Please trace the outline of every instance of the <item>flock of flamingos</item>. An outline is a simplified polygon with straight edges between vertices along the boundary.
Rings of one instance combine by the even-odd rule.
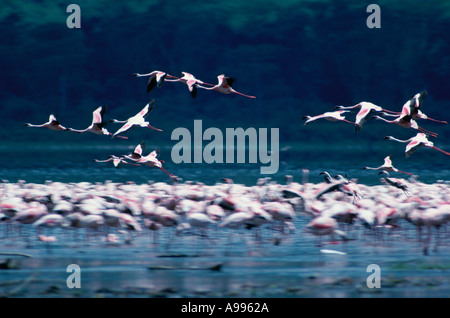
[[[158,233],[166,228],[171,237],[169,243],[177,236],[188,235],[197,235],[209,241],[213,230],[228,229],[228,242],[232,234],[255,233],[254,241],[281,244],[284,239],[295,232],[298,218],[306,219],[303,230],[318,237],[318,246],[359,238],[374,242],[385,243],[385,237],[404,227],[414,225],[417,230],[417,238],[409,239],[420,247],[424,254],[429,254],[433,231],[435,231],[434,248],[436,252],[442,239],[447,240],[446,224],[450,219],[450,186],[446,183],[425,184],[413,179],[409,180],[390,178],[389,173],[401,173],[411,175],[394,167],[390,156],[385,157],[383,166],[363,168],[378,170],[384,184],[370,187],[339,175],[334,177],[323,170],[324,181],[318,184],[308,183],[306,168],[302,182],[295,182],[292,176],[286,176],[286,184],[279,184],[267,178],[260,178],[254,186],[235,185],[230,178],[210,186],[194,182],[179,183],[176,176],[164,169],[155,150],[144,156],[145,143],[138,144],[131,154],[110,157],[96,162],[112,162],[117,169],[123,164],[144,165],[158,168],[170,177],[171,183],[159,182],[139,185],[131,182],[94,184],[88,182],[74,183],[47,182],[43,185],[23,182],[0,184],[0,226],[4,226],[3,239],[22,237],[20,232],[27,225],[40,241],[52,242],[57,240],[51,228],[83,229],[87,239],[103,240],[110,244],[131,243],[136,235],[150,231],[154,233],[154,241],[158,242]],[[390,111],[365,101],[350,107],[336,106],[336,110],[316,116],[305,116],[305,125],[320,119],[345,122],[355,126],[356,131],[360,130],[368,120],[374,119],[416,130],[417,134],[409,139],[403,141],[389,135],[384,139],[407,143],[404,155],[409,156],[419,148],[424,147],[434,149],[450,157],[448,152],[436,147],[428,138],[437,138],[437,134],[418,126],[417,120],[428,120],[446,124],[447,122],[430,118],[421,111],[427,92],[423,91],[415,95],[404,104],[400,112]],[[114,119],[108,122],[123,124],[115,133],[108,132],[104,118],[106,109],[103,105],[94,111],[91,125],[83,130],[63,127],[54,115],[50,115],[49,121],[41,125],[24,124],[29,127],[42,127],[58,131],[86,132],[126,139],[125,133],[135,126],[161,131],[145,120],[155,106],[153,100],[135,115],[123,121]],[[159,70],[146,74],[134,73],[135,77],[148,77],[147,93],[167,82],[179,82],[187,85],[192,98],[196,97],[198,88],[255,98],[232,89],[234,79],[220,74],[216,85],[206,83],[185,72],[182,77],[175,77]],[[354,122],[347,120],[344,116],[354,110],[358,111]],[[427,230],[426,237],[422,235],[422,228]],[[334,250],[321,249],[325,254]],[[384,118],[391,116],[392,120]]]

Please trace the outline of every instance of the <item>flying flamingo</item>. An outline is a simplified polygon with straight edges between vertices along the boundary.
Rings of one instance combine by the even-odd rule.
[[[132,154],[124,156],[126,158],[132,160],[136,163],[158,168],[166,174],[172,179],[176,179],[176,176],[168,171],[162,167],[162,163],[164,163],[164,161],[160,160],[157,159],[157,154],[156,150],[152,151],[151,153],[146,156],[142,156],[143,151],[145,151],[145,143],[142,143],[137,146]]]
[[[106,112],[107,109],[106,106],[99,106],[93,113],[93,118],[92,122],[90,126],[83,130],[79,130],[71,128],[68,128],[68,130],[78,133],[90,132],[99,135],[108,135],[112,136],[112,133],[109,132],[104,126],[105,126],[105,122],[103,120],[103,116]],[[129,139],[126,137],[122,136],[118,136],[118,137],[126,139]]]
[[[122,157],[118,157],[114,155],[111,155],[107,158],[109,159],[103,160],[94,159],[92,160],[98,163],[103,163],[112,161],[115,167],[118,168],[123,164],[128,164],[137,166],[141,166],[138,164],[136,164],[128,162],[121,156]]]
[[[389,140],[391,140],[404,143],[408,143],[405,150],[405,156],[408,157],[413,153],[419,148],[421,147],[425,147],[433,149],[443,153],[446,155],[450,156],[450,153],[443,150],[434,146],[434,143],[428,140],[426,135],[423,133],[417,133],[417,135],[413,137],[406,140],[402,140],[389,136],[384,137],[384,139]]]
[[[124,132],[128,131],[129,130],[134,126],[139,126],[148,128],[159,131],[163,131],[161,129],[151,126],[149,122],[145,121],[145,117],[153,110],[154,106],[154,100],[152,100],[137,114],[136,115],[131,117],[126,120],[122,121],[115,119],[110,120],[110,122],[117,123],[124,123],[124,125],[112,135],[113,138]]]
[[[144,151],[146,146],[144,142],[141,143],[137,145],[132,153],[124,157],[128,159],[135,160],[133,161],[140,159],[142,155],[143,151]]]
[[[49,121],[43,124],[38,125],[27,123],[23,125],[29,127],[43,128],[47,128],[51,130],[60,131],[65,131],[69,129],[63,126],[62,126],[55,116],[56,115],[50,114],[49,119]]]
[[[362,128],[367,121],[372,115],[377,114],[381,112],[389,113],[398,115],[400,113],[387,110],[370,102],[364,101],[352,106],[335,106],[335,109],[340,110],[346,110],[359,109],[359,112],[357,113],[355,122],[356,126],[355,128],[357,132]]]
[[[149,77],[149,79],[147,85],[147,93],[150,93],[154,88],[156,86],[159,88],[161,88],[166,78],[177,78],[164,72],[155,70],[155,71],[145,74],[135,73],[131,74],[136,77]]]
[[[431,118],[424,114],[420,109],[422,106],[424,98],[427,96],[427,91],[425,90],[415,95],[403,105],[401,115],[404,116],[410,116],[414,119],[425,119],[436,122],[444,124],[447,124],[447,121],[442,121],[434,119]]]
[[[180,72],[184,75],[180,78],[174,76],[170,77],[173,79],[166,79],[166,81],[173,82],[179,82],[183,83],[187,85],[190,92],[192,98],[195,98],[197,94],[197,88],[198,84],[208,85],[210,86],[214,86],[214,85],[206,83],[198,79],[193,75],[189,73],[185,72]]]
[[[303,119],[306,119],[304,125],[306,125],[311,122],[315,121],[319,119],[325,119],[331,121],[341,121],[356,125],[356,124],[350,121],[346,120],[344,115],[342,114],[349,112],[348,110],[338,110],[340,111],[326,112],[324,113],[319,115],[313,116],[304,116]]]
[[[211,87],[206,87],[199,85],[197,86],[199,87],[208,90],[214,90],[224,94],[230,94],[232,93],[247,97],[253,99],[257,97],[253,96],[252,96],[241,93],[233,89],[232,86],[235,81],[235,79],[230,77],[226,77],[224,74],[220,74],[222,75],[217,76],[218,80],[218,84]]]
[[[390,172],[398,172],[403,173],[408,175],[412,175],[414,174],[410,173],[399,170],[392,165],[392,159],[390,155],[384,158],[384,164],[380,166],[375,168],[369,167],[364,167],[361,169],[370,170],[382,170]]]
[[[408,191],[408,187],[406,183],[403,180],[395,178],[391,178],[389,177],[389,173],[386,171],[381,171],[380,173],[379,171],[379,175],[383,174],[385,176],[380,178],[381,182],[392,186],[402,190],[405,194],[407,196],[409,196]]]
[[[409,128],[417,130],[421,132],[426,133],[433,137],[437,137],[438,134],[424,129],[418,126],[417,122],[409,116],[404,116],[400,115],[400,116],[393,120],[388,120],[380,116],[376,115],[377,116],[372,117],[390,124],[395,124],[405,128]],[[381,116],[384,113],[380,113]]]

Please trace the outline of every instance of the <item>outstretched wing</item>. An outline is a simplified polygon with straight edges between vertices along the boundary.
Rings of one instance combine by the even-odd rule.
[[[152,100],[137,114],[140,116],[144,117],[148,115],[153,110],[154,106],[154,100]]]
[[[125,124],[114,133],[113,136],[114,137],[118,135],[131,129],[133,125],[133,124],[127,122],[126,124]]]
[[[156,75],[152,75],[151,77],[150,75],[147,85],[147,93],[149,93],[154,89],[157,84],[157,82]]]
[[[407,144],[405,151],[406,157],[408,157],[410,155],[415,152],[420,145],[420,141],[416,140],[414,140]]]
[[[390,154],[389,156],[385,157],[384,160],[384,166],[388,166],[386,167],[392,166],[392,159]]]
[[[93,113],[93,117],[92,124],[103,124],[103,117],[107,110],[107,107],[105,106],[99,106]]]

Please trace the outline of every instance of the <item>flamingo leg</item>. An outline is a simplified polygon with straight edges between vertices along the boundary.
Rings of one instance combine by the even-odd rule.
[[[146,127],[157,131],[163,131],[163,130],[152,126],[149,124],[148,123]]]
[[[361,128],[360,125],[353,122],[349,121],[345,119],[340,120],[344,122],[346,122],[352,124],[356,126],[355,128],[359,127],[359,130]]]
[[[409,175],[413,175],[414,174],[406,172],[399,170],[397,170],[397,172]]]
[[[434,147],[430,147],[433,149],[443,153],[446,155],[450,156],[450,153],[443,150],[437,147],[433,146]]]
[[[169,172],[165,169],[163,167],[159,167],[159,169],[169,176],[171,178],[175,178],[177,177],[173,174]]]
[[[384,109],[381,110],[384,112],[385,112],[398,115],[402,113],[401,112],[397,112]]]
[[[234,90],[232,90],[233,93],[246,97],[254,99],[257,97],[253,96],[252,96],[241,93]]]
[[[427,120],[428,120],[444,124],[447,124],[447,121],[442,121],[434,119],[428,117]]]
[[[420,127],[418,127],[418,130],[424,133],[425,133],[432,135],[430,136],[437,137],[438,134],[437,133],[426,130]]]

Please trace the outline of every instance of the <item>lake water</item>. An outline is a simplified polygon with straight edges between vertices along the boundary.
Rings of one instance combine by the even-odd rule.
[[[256,243],[253,230],[242,233],[245,243],[235,234],[228,246],[228,230],[211,229],[209,242],[194,235],[174,236],[170,230],[162,232],[155,245],[149,231],[136,236],[132,244],[107,244],[98,238],[86,243],[75,240],[56,229],[46,234],[58,236],[58,242],[48,244],[29,240],[36,235],[33,229],[25,227],[19,239],[8,238],[2,225],[0,252],[17,252],[30,254],[31,258],[0,255],[0,260],[12,259],[18,269],[0,270],[0,294],[12,297],[269,297],[448,297],[450,293],[450,252],[448,228],[442,229],[440,249],[424,257],[421,243],[416,241],[416,229],[405,221],[400,223],[400,229],[391,233],[383,228],[385,240],[376,240],[359,225],[350,231],[354,240],[322,248],[346,253],[342,255],[321,253],[316,238],[302,230],[310,218],[300,215],[294,222],[296,231],[281,238],[266,228],[262,233],[262,243]],[[102,182],[106,181],[146,183],[150,181],[168,181],[165,175],[155,168],[127,166],[116,169],[110,164],[94,163],[92,159],[104,159],[110,154],[125,154],[133,150],[134,146],[103,146],[61,145],[44,146],[29,144],[25,146],[0,146],[1,159],[0,176],[12,182],[19,180],[41,184],[48,180],[66,182]],[[271,178],[280,183],[284,182],[284,175],[289,174],[300,182],[303,168],[310,169],[309,182],[321,182],[320,171],[345,174],[369,185],[379,185],[378,173],[361,170],[362,165],[378,166],[382,164],[384,151],[373,150],[369,152],[353,148],[351,157],[347,151],[304,150],[293,147],[280,153],[280,171]],[[260,178],[259,165],[182,164],[177,166],[170,161],[170,147],[161,148],[161,158],[166,160],[165,168],[184,179],[213,184],[225,177],[251,186]],[[441,180],[450,181],[449,164],[436,153],[424,151],[413,160],[399,160],[398,168],[419,175],[419,181],[432,183]],[[66,269],[69,264],[78,264],[82,269],[82,289],[67,289],[66,282],[68,275]],[[366,271],[369,264],[378,264],[382,270],[381,289],[369,289],[365,280],[371,274]],[[222,266],[219,271],[207,269],[218,264]]]
[[[399,149],[391,144],[381,143],[369,148],[349,145],[344,146],[319,144],[311,146],[285,144],[280,147],[278,173],[271,175],[261,175],[260,170],[262,163],[249,164],[187,163],[174,164],[170,157],[172,146],[161,146],[158,158],[165,161],[164,168],[186,181],[194,181],[209,184],[220,182],[222,178],[230,178],[239,183],[252,186],[262,177],[270,177],[278,183],[284,183],[284,175],[292,175],[295,181],[301,182],[304,168],[309,170],[309,181],[315,183],[324,181],[319,172],[326,170],[332,175],[339,174],[358,179],[358,182],[368,185],[376,185],[380,183],[377,171],[362,170],[363,166],[377,167],[383,164],[384,157],[395,152],[393,164],[400,170],[416,174],[420,182],[431,183],[441,180],[450,181],[450,172],[448,156],[429,149],[420,149],[409,158],[404,158],[403,146]],[[50,144],[38,143],[0,144],[0,178],[15,182],[20,179],[29,182],[42,183],[48,180],[63,182],[102,182],[106,181],[146,183],[150,181],[168,181],[167,176],[157,169],[145,166],[141,167],[122,165],[118,170],[110,163],[95,163],[92,159],[106,159],[110,154],[121,155],[132,153],[136,144],[131,142],[116,144]],[[391,177],[403,178],[409,176],[399,173],[391,173]],[[153,149],[147,149],[147,154]]]

